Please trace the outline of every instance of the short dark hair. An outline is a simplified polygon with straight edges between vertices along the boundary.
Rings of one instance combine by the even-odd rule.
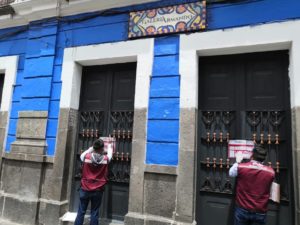
[[[100,150],[104,148],[104,141],[102,139],[98,139],[94,141],[93,144],[93,149],[96,150]]]
[[[264,145],[260,144],[256,144],[253,149],[253,159],[258,161],[263,162],[266,158],[267,154],[267,150],[265,149]]]

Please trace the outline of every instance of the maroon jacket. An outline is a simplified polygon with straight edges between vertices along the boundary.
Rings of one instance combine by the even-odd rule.
[[[108,171],[108,167],[109,159],[107,155],[105,155],[102,164],[98,165],[96,165],[92,164],[91,159],[91,153],[87,153],[85,156],[83,163],[83,168],[81,182],[81,188],[86,191],[89,191],[102,190],[104,186],[107,182]]]
[[[237,182],[236,197],[236,204],[240,207],[250,211],[263,213],[267,212],[267,207],[270,194],[270,188],[275,176],[275,173],[273,169],[258,162],[253,160],[249,161],[251,162],[245,163],[240,163],[238,166]]]

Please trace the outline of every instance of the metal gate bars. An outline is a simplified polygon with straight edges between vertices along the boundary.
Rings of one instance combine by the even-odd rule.
[[[237,116],[235,111],[202,111],[200,115],[202,120],[201,141],[202,150],[200,165],[205,174],[202,182],[200,192],[209,192],[226,193],[231,194],[233,190],[233,179],[228,177],[228,171],[235,159],[230,160],[228,157],[228,143],[231,138],[235,138],[234,129],[232,125],[238,122],[244,124],[244,129],[245,139],[251,140],[255,143],[263,144],[268,149],[268,155],[265,164],[273,168],[276,173],[276,181],[280,183],[281,187],[281,200],[288,201],[288,184],[287,180],[282,178],[287,177],[287,174],[286,137],[280,133],[284,133],[284,129],[280,129],[285,117],[285,111],[247,111],[241,114],[246,116],[242,117],[241,121],[237,121]]]
[[[227,144],[230,138],[230,129],[232,122],[234,118],[234,112],[226,111],[202,111],[202,121],[204,125],[205,129],[205,136],[201,136],[201,141],[202,145],[206,146],[205,157],[200,161],[201,167],[205,167],[206,174],[204,182],[201,188],[202,191],[215,192],[221,192],[232,193],[232,185],[231,181],[228,176],[228,171],[230,166],[230,162],[227,156]]]
[[[267,159],[265,160],[265,164],[273,168],[276,174],[275,181],[280,184],[281,188],[281,200],[285,201],[289,201],[288,192],[288,180],[286,180],[288,176],[288,170],[287,166],[288,162],[287,157],[287,139],[286,135],[285,130],[280,128],[284,128],[283,123],[286,113],[285,111],[247,111],[246,116],[247,124],[251,127],[252,139],[255,144],[263,144],[267,148],[268,152]]]
[[[109,166],[109,177],[108,177],[110,181],[128,183],[130,176],[130,171],[131,151],[133,120],[133,111],[110,111],[106,116],[104,111],[81,111],[80,114],[79,130],[78,135],[77,160],[80,161],[80,154],[85,150],[89,148],[96,139],[103,136],[112,137],[116,140],[115,143],[115,150],[113,154],[112,160]],[[81,163],[77,163],[75,171],[75,178],[81,178]]]

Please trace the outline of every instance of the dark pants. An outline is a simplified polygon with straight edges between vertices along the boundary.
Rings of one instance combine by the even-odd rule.
[[[80,190],[80,202],[78,211],[76,219],[74,225],[82,225],[84,221],[84,217],[87,209],[88,207],[89,202],[91,202],[91,212],[90,225],[98,225],[99,211],[99,210],[101,203],[103,192],[104,191],[85,191],[81,189]]]
[[[264,213],[259,213],[251,212],[242,208],[238,207],[235,208],[235,213],[234,217],[235,217],[234,225],[265,225],[266,223],[266,214]]]

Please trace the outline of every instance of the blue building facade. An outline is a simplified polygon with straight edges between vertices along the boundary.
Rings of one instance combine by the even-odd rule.
[[[198,111],[201,92],[198,79],[201,57],[276,51],[288,51],[288,69],[289,82],[290,122],[288,126],[291,149],[289,153],[291,168],[289,174],[289,200],[282,215],[292,215],[287,224],[299,224],[299,198],[298,159],[299,139],[300,95],[297,90],[300,68],[300,2],[296,0],[281,1],[277,0],[258,0],[207,2],[207,29],[196,32],[186,32],[134,39],[128,39],[129,13],[137,11],[195,2],[194,0],[168,0],[113,7],[106,9],[98,8],[90,8],[85,12],[72,13],[72,15],[52,16],[30,21],[26,24],[3,27],[0,31],[0,72],[5,78],[2,86],[8,85],[6,80],[11,68],[15,69],[15,80],[12,85],[12,93],[2,93],[2,103],[8,99],[7,107],[1,107],[1,133],[2,147],[1,196],[2,218],[25,224],[65,224],[63,217],[66,213],[76,211],[76,204],[72,203],[74,196],[74,172],[76,165],[76,153],[78,146],[80,91],[82,72],[85,67],[133,62],[137,64],[132,145],[131,172],[128,193],[127,211],[123,219],[126,224],[208,224],[200,216],[206,212],[201,206],[204,200],[197,197],[201,181],[200,140],[198,135],[202,133]],[[14,57],[16,64],[5,62]],[[18,216],[10,211],[14,208],[18,209]],[[279,224],[285,224],[283,219],[278,219]],[[215,214],[212,208],[208,214]],[[211,157],[211,166],[215,165]]]

